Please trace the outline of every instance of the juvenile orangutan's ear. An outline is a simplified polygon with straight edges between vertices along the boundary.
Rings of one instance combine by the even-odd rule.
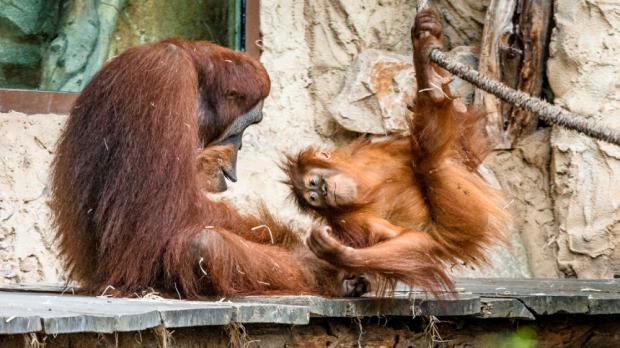
[[[331,158],[331,154],[330,152],[325,150],[320,150],[322,151],[318,151],[315,156],[318,158],[325,160],[329,160]]]

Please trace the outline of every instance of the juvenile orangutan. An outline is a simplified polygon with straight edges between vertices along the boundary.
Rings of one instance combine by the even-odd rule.
[[[442,22],[432,11],[418,13],[412,33],[414,60],[418,89],[408,136],[393,136],[387,140],[377,141],[364,137],[346,146],[330,150],[309,148],[294,156],[289,156],[283,166],[289,177],[289,183],[300,207],[317,215],[329,226],[314,228],[306,243],[318,257],[356,273],[374,274],[390,281],[398,280],[434,291],[453,286],[444,269],[445,264],[460,261],[479,265],[485,261],[485,249],[504,239],[508,217],[499,194],[480,177],[475,169],[488,153],[488,140],[483,133],[483,119],[481,113],[470,110],[451,96],[448,86],[450,75],[429,61],[428,54],[432,48],[441,47]]]

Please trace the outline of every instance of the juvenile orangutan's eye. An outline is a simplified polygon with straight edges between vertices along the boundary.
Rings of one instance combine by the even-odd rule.
[[[311,178],[309,183],[310,187],[317,187],[318,185],[318,179],[315,177],[313,177]]]
[[[315,205],[319,204],[319,197],[317,193],[315,192],[310,192],[308,195],[308,200],[311,205]]]

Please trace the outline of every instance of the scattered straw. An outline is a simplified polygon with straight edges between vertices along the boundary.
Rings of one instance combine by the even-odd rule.
[[[160,300],[164,299],[160,294],[160,293],[156,291],[152,288],[150,288],[147,290],[142,291],[142,296],[138,295],[139,298],[151,300]]]
[[[43,336],[42,340],[39,340],[39,335],[36,333],[30,333],[26,335],[24,335],[25,342],[27,347],[36,348],[43,348],[47,345],[46,344],[45,342],[47,337]]]
[[[428,347],[430,348],[434,347],[436,343],[442,343],[447,342],[441,338],[437,324],[441,322],[436,316],[431,315],[427,318],[429,322],[424,331],[425,336],[427,337],[428,343]]]
[[[250,229],[253,231],[263,228],[266,228],[270,236],[271,244],[275,244],[274,238],[271,230],[269,227],[269,226],[263,224],[263,225],[256,226]]]
[[[358,338],[357,340],[358,348],[361,348],[362,346],[362,340],[364,332],[362,324],[360,317],[356,317],[354,320],[356,323],[358,327]]]
[[[172,338],[173,331],[169,331],[162,325],[161,325],[152,329],[154,334],[157,338],[159,343],[159,347],[162,348],[167,348],[173,346],[174,341],[173,340],[173,336]]]
[[[175,290],[178,296],[179,300],[182,300],[182,297],[177,287],[177,285],[175,281],[174,286]]]
[[[260,341],[255,340],[251,340],[246,331],[245,327],[240,323],[232,322],[225,327],[226,334],[227,334],[229,338],[229,347],[234,348],[244,348],[248,347],[252,343]]]
[[[198,264],[200,269],[204,276],[207,276],[207,272],[206,271],[203,267],[202,263],[204,262],[204,258],[202,257],[200,257]]]
[[[104,290],[100,296],[101,297],[109,297],[113,296],[111,295],[106,294],[108,290],[113,289],[111,290],[116,290],[112,285],[108,285]]]
[[[143,344],[142,331],[137,331],[134,335],[134,339],[136,343],[137,343],[141,346]]]

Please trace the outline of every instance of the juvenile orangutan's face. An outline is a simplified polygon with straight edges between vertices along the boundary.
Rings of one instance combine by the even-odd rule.
[[[355,203],[358,193],[358,186],[354,179],[346,173],[335,169],[321,168],[312,168],[303,176],[304,188],[304,198],[308,204],[316,208],[343,207]]]

